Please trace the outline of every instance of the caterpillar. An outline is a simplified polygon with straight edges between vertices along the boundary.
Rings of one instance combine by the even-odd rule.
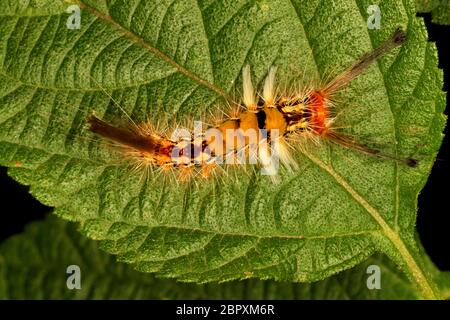
[[[279,161],[287,169],[294,170],[298,167],[290,149],[300,147],[288,141],[289,139],[301,145],[301,139],[309,140],[325,139],[334,143],[377,157],[399,162],[414,168],[419,161],[412,158],[400,158],[369,147],[338,131],[334,126],[334,95],[365,71],[373,62],[386,53],[405,42],[407,34],[399,27],[392,35],[373,51],[364,55],[352,65],[326,84],[316,88],[306,88],[297,92],[278,94],[275,83],[276,67],[269,70],[259,99],[252,83],[249,65],[242,70],[243,87],[242,102],[237,104],[240,110],[233,115],[219,120],[217,125],[191,132],[169,136],[156,133],[147,123],[117,127],[92,115],[87,119],[89,130],[105,139],[111,140],[136,160],[147,165],[159,167],[163,170],[178,171],[183,178],[188,179],[194,171],[204,178],[209,178],[216,167],[222,165],[250,163],[260,166],[263,173],[276,179]]]

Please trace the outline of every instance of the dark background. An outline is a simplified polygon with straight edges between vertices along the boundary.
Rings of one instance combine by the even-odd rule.
[[[450,256],[449,252],[450,240],[450,221],[449,198],[449,168],[450,164],[449,153],[449,145],[448,126],[444,130],[445,136],[430,176],[425,187],[419,196],[418,207],[417,227],[419,235],[426,252],[437,266],[442,270],[450,271]],[[447,105],[445,114],[448,115],[450,80],[450,26],[438,25],[431,23],[431,14],[421,14],[425,19],[429,35],[430,41],[435,41],[438,50],[439,58],[439,67],[444,70],[444,89],[447,93]]]
[[[450,161],[449,156],[449,139],[446,135],[431,174],[427,183],[419,197],[419,208],[417,226],[422,243],[426,251],[435,264],[442,270],[450,270],[450,256],[448,246],[450,246],[450,213],[447,196],[449,196],[447,188],[448,184],[449,168]],[[0,201],[1,205],[0,242],[11,235],[22,232],[26,224],[43,218],[52,209],[41,204],[28,193],[28,188],[17,183],[7,176],[6,168],[0,167]],[[439,54],[439,67],[443,69],[445,79],[444,90],[449,92],[450,74],[450,50],[448,44],[450,40],[450,27],[432,24],[430,14],[421,14],[425,19],[429,33],[430,40],[436,42]],[[448,114],[448,102],[445,114]],[[450,96],[447,92],[447,102]],[[445,134],[448,131],[446,127]]]

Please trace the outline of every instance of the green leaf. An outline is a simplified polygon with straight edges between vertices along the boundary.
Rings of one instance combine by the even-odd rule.
[[[213,1],[75,1],[82,9],[80,30],[66,29],[68,14],[58,8],[34,8],[31,16],[28,7],[11,9],[6,0],[0,0],[0,60],[2,68],[0,72],[0,163],[11,167],[8,173],[20,182],[31,186],[31,193],[43,203],[56,207],[56,214],[66,219],[81,222],[83,231],[90,237],[101,241],[101,247],[139,270],[193,282],[223,281],[248,277],[307,282],[319,280],[360,263],[375,252],[384,252],[412,278],[424,298],[438,298],[440,293],[424,266],[414,239],[417,196],[427,178],[442,139],[445,99],[442,89],[442,72],[438,70],[435,45],[428,42],[423,20],[415,17],[414,1],[384,1],[380,6],[383,16],[382,29],[367,30],[367,8],[372,2],[359,0],[332,2],[294,0],[217,2]],[[390,152],[402,156],[417,156],[420,160],[419,168],[409,168],[325,143],[308,149],[297,158],[301,168],[294,174],[282,173],[282,183],[274,185],[266,177],[237,170],[236,177],[204,181],[194,184],[176,184],[160,175],[151,175],[148,180],[133,172],[109,149],[95,142],[85,127],[85,119],[92,111],[109,121],[122,115],[114,100],[137,121],[163,122],[190,118],[203,119],[212,112],[226,109],[222,96],[240,91],[242,66],[251,64],[255,83],[261,83],[270,65],[278,65],[280,82],[285,84],[294,73],[306,81],[323,77],[332,70],[340,71],[387,38],[399,25],[407,30],[408,42],[375,64],[342,94],[340,108],[345,109],[340,124],[349,126],[356,137],[390,146]]]
[[[33,223],[27,227],[24,233],[10,238],[0,246],[0,299],[415,299],[419,296],[407,279],[387,258],[380,255],[372,257],[362,264],[352,269],[317,283],[309,284],[299,284],[269,281],[247,280],[216,284],[199,285],[178,283],[173,280],[158,279],[151,275],[138,272],[127,265],[115,262],[111,256],[99,250],[95,242],[82,237],[75,229],[75,225],[64,222],[54,217],[48,217],[45,221]],[[381,289],[369,290],[365,284],[369,275],[365,272],[368,265],[378,265],[381,271]],[[68,276],[66,270],[69,265],[76,265],[80,267],[80,290],[68,290],[66,283]]]
[[[422,13],[426,13],[430,12],[432,16],[432,22],[437,24],[450,25],[450,2],[446,0],[416,0],[417,11]]]

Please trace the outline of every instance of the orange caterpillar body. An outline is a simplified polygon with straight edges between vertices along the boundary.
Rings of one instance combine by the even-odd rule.
[[[372,52],[363,56],[360,60],[324,86],[301,93],[296,93],[286,96],[277,96],[275,81],[275,67],[270,70],[265,81],[261,99],[257,99],[252,83],[248,65],[243,70],[243,108],[233,117],[221,120],[218,125],[199,132],[181,137],[166,137],[149,130],[146,124],[130,128],[118,128],[93,116],[88,119],[91,131],[120,145],[140,161],[166,169],[178,169],[185,177],[195,170],[199,171],[203,177],[209,177],[213,168],[224,163],[240,163],[246,159],[261,166],[270,175],[275,175],[277,170],[276,163],[279,159],[282,164],[289,168],[296,168],[296,163],[290,154],[286,138],[291,137],[323,137],[341,145],[355,149],[368,154],[405,163],[411,166],[417,165],[414,159],[399,159],[369,148],[333,130],[332,103],[333,94],[346,86],[381,55],[404,42],[406,35],[399,28],[391,37]]]

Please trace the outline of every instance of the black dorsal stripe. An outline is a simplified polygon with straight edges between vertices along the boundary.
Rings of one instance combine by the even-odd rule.
[[[259,129],[263,129],[265,128],[266,114],[264,111],[265,110],[259,110],[256,114],[258,123],[258,127]]]

